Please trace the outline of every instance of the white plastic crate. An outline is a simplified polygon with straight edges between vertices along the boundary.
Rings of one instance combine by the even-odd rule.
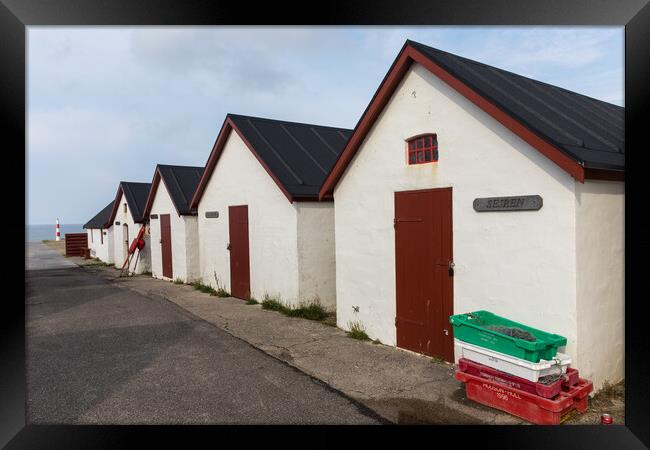
[[[571,360],[569,356],[558,352],[553,361],[541,360],[537,363],[532,362],[474,345],[455,339],[456,355],[459,358],[465,358],[515,376],[534,382],[547,375],[562,374],[566,373],[567,368],[570,364]]]

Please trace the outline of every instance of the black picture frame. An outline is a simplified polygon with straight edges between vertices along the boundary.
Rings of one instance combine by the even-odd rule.
[[[8,448],[104,448],[127,447],[144,438],[151,448],[156,440],[166,447],[182,442],[186,447],[204,438],[215,445],[236,445],[262,434],[264,439],[282,438],[288,432],[298,444],[303,435],[312,446],[344,445],[355,431],[371,432],[383,441],[394,435],[407,436],[410,443],[423,438],[426,445],[479,445],[483,448],[630,449],[650,447],[650,340],[645,337],[645,303],[639,272],[648,248],[647,221],[639,217],[639,172],[646,166],[641,160],[647,145],[641,130],[646,127],[650,107],[649,80],[650,5],[644,0],[600,2],[581,0],[510,1],[506,0],[478,1],[370,1],[288,4],[269,2],[252,5],[248,2],[144,0],[58,0],[0,0],[0,88],[5,166],[17,179],[5,173],[5,197],[16,203],[12,211],[26,211],[15,191],[20,191],[20,160],[26,168],[26,65],[26,27],[32,25],[219,25],[229,24],[374,25],[593,25],[625,26],[626,209],[626,291],[625,358],[626,386],[626,424],[617,426],[497,427],[371,427],[352,430],[345,427],[304,427],[288,430],[284,427],[190,427],[38,426],[25,424],[25,311],[19,288],[4,296],[0,348],[0,443]],[[18,272],[17,263],[10,262],[9,269]],[[19,239],[7,239],[13,245],[19,246]],[[19,280],[9,271],[6,276],[11,280]],[[12,224],[9,232],[15,232],[19,225]],[[7,290],[16,288],[13,281]]]

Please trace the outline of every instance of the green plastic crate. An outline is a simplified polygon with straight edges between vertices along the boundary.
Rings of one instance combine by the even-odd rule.
[[[496,315],[488,311],[478,311],[470,313],[450,316],[449,320],[453,327],[455,337],[463,341],[522,359],[536,363],[541,359],[550,360],[556,355],[558,348],[566,345],[567,341],[565,337],[545,332],[507,319]],[[492,325],[497,326],[516,327],[532,334],[536,338],[535,342],[513,337],[485,328]]]

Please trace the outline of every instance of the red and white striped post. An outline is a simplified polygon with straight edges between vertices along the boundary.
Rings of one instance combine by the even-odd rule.
[[[56,235],[55,239],[56,241],[60,241],[60,229],[59,220],[57,217],[56,222]]]

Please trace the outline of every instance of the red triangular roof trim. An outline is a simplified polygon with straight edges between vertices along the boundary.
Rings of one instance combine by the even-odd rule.
[[[343,175],[348,165],[360,147],[373,125],[413,62],[420,64],[447,84],[487,113],[534,148],[550,159],[575,179],[580,182],[584,182],[585,178],[589,178],[593,171],[586,171],[584,167],[569,157],[556,147],[540,137],[510,115],[489,101],[474,90],[410,45],[407,40],[356,126],[352,135],[320,190],[319,199],[330,198],[337,183]],[[611,174],[609,179],[619,179],[620,174]]]

